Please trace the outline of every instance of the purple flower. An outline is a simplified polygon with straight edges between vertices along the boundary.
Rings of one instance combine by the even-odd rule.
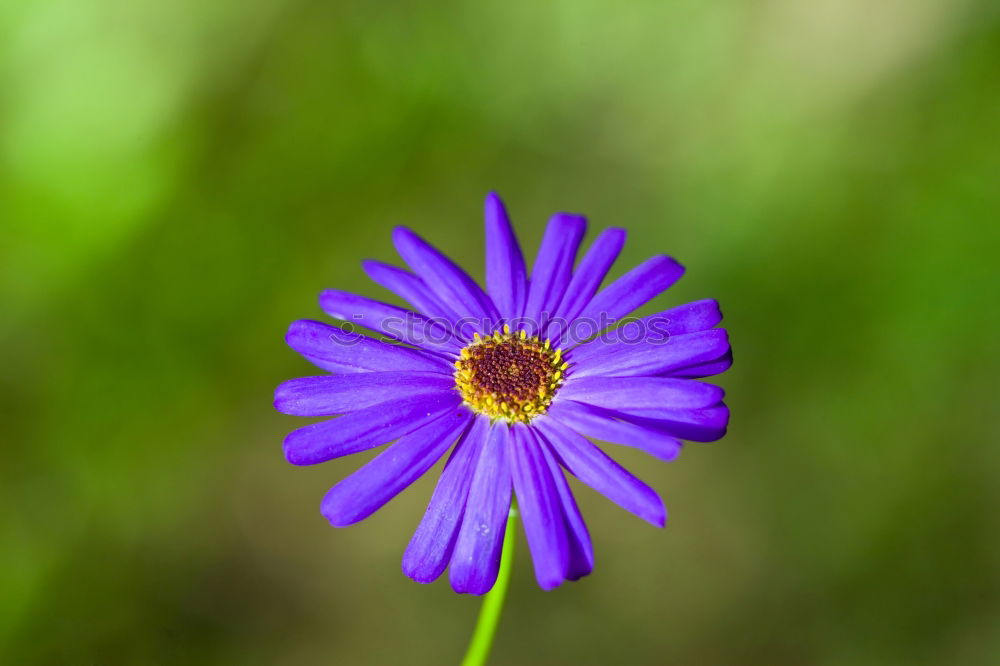
[[[716,300],[697,301],[639,319],[626,316],[667,289],[681,276],[684,268],[669,256],[656,255],[599,290],[625,239],[624,229],[605,229],[573,268],[586,226],[584,217],[559,213],[550,219],[530,277],[502,201],[493,193],[486,200],[486,291],[449,259],[406,227],[394,230],[394,244],[411,271],[375,261],[363,262],[368,276],[412,305],[412,311],[342,291],[323,291],[319,304],[328,315],[368,328],[388,341],[307,319],[291,324],[287,344],[329,375],[290,380],[276,389],[276,409],[298,416],[340,416],[295,430],[283,441],[287,460],[308,466],[390,443],[378,456],[329,490],[320,510],[333,526],[346,526],[367,518],[451,451],[426,512],[403,557],[403,571],[417,582],[432,582],[450,565],[451,584],[457,592],[483,594],[494,586],[512,494],[516,496],[539,585],[547,590],[590,573],[593,565],[592,543],[563,471],[655,526],[665,525],[665,507],[656,492],[613,461],[592,439],[637,448],[665,461],[679,454],[683,440],[712,441],[724,436],[729,418],[721,388],[696,380],[725,371],[732,364],[729,344]]]

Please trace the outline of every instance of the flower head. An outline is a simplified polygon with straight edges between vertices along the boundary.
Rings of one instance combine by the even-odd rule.
[[[569,365],[562,357],[561,349],[553,349],[549,340],[541,341],[537,335],[528,337],[523,329],[514,334],[508,324],[504,324],[502,332],[496,331],[482,339],[476,332],[473,342],[462,349],[455,363],[455,383],[463,398],[463,403],[472,410],[493,420],[503,420],[511,423],[522,422],[526,423],[546,412],[557,389],[564,382],[563,373]]]
[[[547,589],[588,574],[594,565],[591,541],[563,470],[634,514],[659,527],[665,523],[665,508],[655,491],[614,462],[593,440],[639,448],[662,460],[673,460],[682,448],[681,440],[712,441],[725,434],[728,418],[721,388],[696,380],[725,371],[731,363],[729,344],[715,300],[697,301],[638,319],[627,315],[668,289],[684,271],[675,260],[659,254],[599,289],[624,242],[625,231],[611,228],[600,233],[579,262],[574,262],[587,225],[582,217],[558,213],[550,220],[530,276],[501,200],[491,193],[486,202],[486,291],[442,253],[405,228],[396,229],[393,242],[411,271],[372,260],[362,263],[369,277],[411,305],[406,309],[337,290],[324,291],[319,302],[328,315],[366,327],[386,340],[309,320],[293,322],[286,337],[290,346],[329,374],[286,381],[276,391],[275,405],[281,412],[303,416],[337,416],[291,432],[283,443],[287,459],[294,464],[312,465],[393,442],[383,452],[328,491],[320,510],[333,526],[345,526],[367,518],[451,451],[426,512],[404,554],[403,569],[413,580],[431,582],[450,566],[450,580],[456,592],[486,593],[495,581],[512,496],[516,496],[540,587]]]

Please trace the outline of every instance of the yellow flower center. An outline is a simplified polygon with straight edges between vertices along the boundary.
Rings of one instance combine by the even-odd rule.
[[[524,331],[513,335],[506,325],[503,333],[496,332],[491,336],[483,338],[476,334],[473,343],[462,349],[460,357],[455,363],[455,383],[465,402],[475,411],[495,420],[503,419],[512,422],[527,422],[547,410],[569,364],[562,359],[562,349],[552,349],[549,339],[542,341],[536,336],[529,338]]]

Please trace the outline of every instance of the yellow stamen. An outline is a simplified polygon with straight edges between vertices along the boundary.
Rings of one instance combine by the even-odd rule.
[[[528,336],[523,329],[511,334],[509,325],[505,325],[502,335],[499,331],[483,336],[475,333],[471,344],[462,349],[455,364],[455,382],[465,404],[475,411],[492,419],[526,423],[547,411],[558,388],[562,385],[564,372],[570,365],[562,360],[562,349],[552,349],[551,340],[542,341],[538,336]]]

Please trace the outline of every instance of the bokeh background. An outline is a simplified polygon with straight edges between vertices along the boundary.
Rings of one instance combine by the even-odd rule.
[[[493,664],[979,665],[1000,655],[1000,430],[997,425],[1000,149],[1000,5],[990,0],[852,0],[449,2],[5,0],[0,5],[0,402],[3,451],[0,467],[0,663],[13,664],[448,664],[461,657],[479,601],[453,594],[445,581],[422,587],[403,577],[398,562],[432,488],[426,479],[358,527],[334,530],[317,513],[322,494],[366,456],[298,469],[282,460],[280,438],[302,422],[271,410],[273,386],[314,371],[282,343],[291,320],[321,317],[315,295],[330,286],[387,299],[359,270],[362,257],[392,260],[390,228],[409,223],[482,277],[481,205],[490,188],[504,195],[530,256],[554,210],[586,212],[594,227],[625,225],[632,235],[616,272],[658,251],[674,254],[689,270],[656,308],[712,296],[722,301],[737,361],[723,380],[733,411],[731,433],[719,443],[691,445],[669,466],[619,447],[617,457],[663,493],[672,516],[665,530],[655,530],[582,487],[578,493],[595,541],[598,569],[587,579],[546,594],[535,587],[523,539]]]

